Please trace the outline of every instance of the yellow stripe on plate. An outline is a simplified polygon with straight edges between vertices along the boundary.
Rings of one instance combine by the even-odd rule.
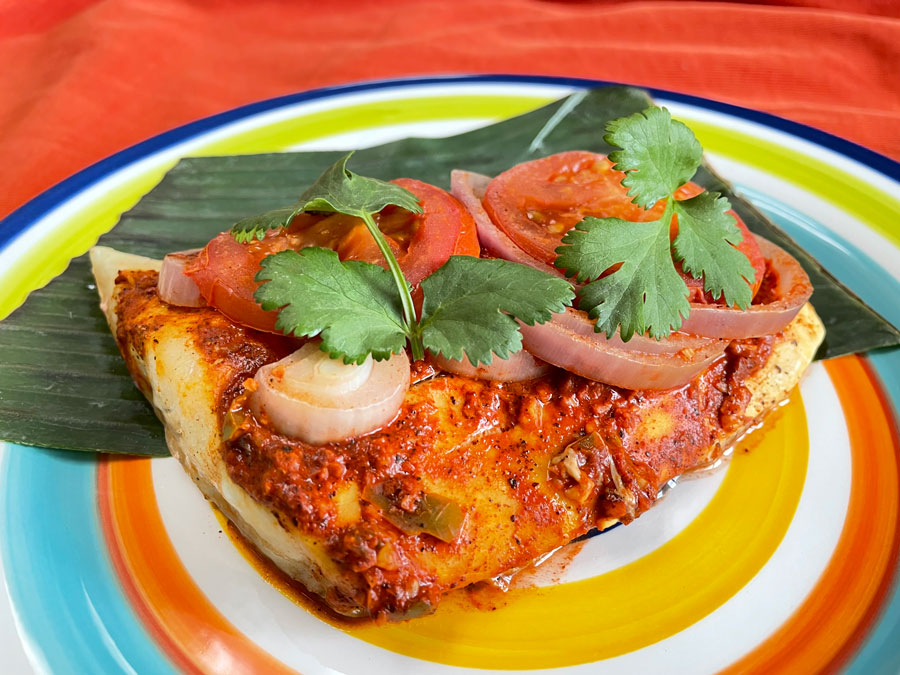
[[[850,214],[900,247],[900,199],[878,189],[849,172],[779,144],[719,126],[681,116],[695,133],[704,149],[748,165],[773,175],[786,182],[800,187]]]
[[[190,155],[201,156],[280,151],[297,144],[341,133],[419,122],[468,119],[504,119],[533,109],[551,100],[543,96],[461,95],[394,99],[341,107],[277,121],[211,141],[191,151]],[[683,115],[706,149],[767,172],[808,191],[846,211],[900,247],[900,200],[864,182],[850,173],[781,145]],[[0,274],[0,283],[6,292],[0,300],[0,319],[20,304],[29,292],[44,285],[63,270],[70,259],[83,253],[150,189],[156,184],[175,162],[167,161],[148,167],[145,171],[110,190],[80,210],[67,215],[65,222],[43,236],[42,240]]]
[[[689,627],[722,605],[752,579],[777,549],[793,518],[804,485],[809,453],[806,416],[799,392],[795,391],[789,404],[766,425],[765,435],[751,453],[739,450],[714,498],[695,520],[671,540],[645,557],[595,578],[536,589],[510,590],[506,604],[493,611],[475,610],[462,594],[448,596],[434,615],[406,623],[349,629],[350,634],[380,647],[412,657],[462,667],[508,669],[556,668],[607,659],[651,645]]]
[[[484,119],[500,120],[526,112],[547,103],[550,99],[536,96],[461,95],[393,99],[349,106],[307,114],[238,132],[225,138],[214,140],[191,150],[190,156],[207,156],[280,151],[297,144],[341,133],[410,123],[447,120]],[[0,304],[0,320],[22,303],[29,292],[44,285],[65,269],[70,259],[82,254],[116,224],[120,216],[161,180],[175,162],[165,161],[150,167],[140,174],[108,191],[88,205],[67,215],[63,223],[47,234],[27,252],[0,274],[0,284],[5,289]]]

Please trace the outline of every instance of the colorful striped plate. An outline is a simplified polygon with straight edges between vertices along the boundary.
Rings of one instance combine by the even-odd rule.
[[[898,439],[896,419],[900,398],[900,353],[893,351],[817,364],[750,453],[741,445],[726,468],[680,485],[636,523],[591,539],[552,574],[535,575],[530,585],[493,598],[450,597],[434,616],[397,625],[335,626],[291,601],[250,566],[178,464],[172,459],[116,459],[10,446],[0,447],[0,549],[7,597],[0,598],[0,644],[6,672],[143,673],[447,673],[458,670],[555,670],[574,673],[667,672],[811,673],[825,671],[896,673],[900,670],[900,590],[898,586]],[[376,82],[310,92],[254,104],[170,131],[96,164],[41,195],[0,223],[0,317],[81,254],[182,156],[364,146],[411,135],[445,136],[525,111],[595,82],[534,77],[482,76]],[[659,90],[654,95],[695,130],[715,167],[849,286],[896,325],[900,316],[900,165],[851,143],[775,117]]]

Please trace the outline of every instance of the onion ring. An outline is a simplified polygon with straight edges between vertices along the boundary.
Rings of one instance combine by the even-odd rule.
[[[184,251],[172,253],[165,256],[160,270],[157,287],[160,299],[169,304],[186,307],[199,307],[206,306],[207,302],[201,295],[200,290],[193,278],[184,273],[185,266],[195,258],[200,249],[193,249]]]
[[[389,359],[376,362],[370,357],[361,365],[346,365],[339,359],[332,359],[320,349],[318,343],[310,342],[280,361],[262,366],[254,377],[256,385],[250,396],[251,409],[258,418],[265,417],[279,433],[316,445],[339,441],[368,433],[390,422],[397,415],[410,384],[410,363],[405,351],[392,355]]]
[[[774,290],[777,299],[763,304],[752,305],[745,310],[713,304],[691,303],[690,313],[681,326],[680,331],[707,337],[734,339],[765,336],[779,332],[793,319],[812,295],[813,288],[806,273],[796,259],[775,244],[758,235],[754,236],[770,270],[777,275],[777,285]]]
[[[563,328],[584,337],[591,337],[598,336],[612,346],[623,351],[650,354],[673,354],[687,350],[699,350],[708,348],[713,343],[724,342],[713,338],[701,337],[687,334],[679,331],[673,332],[667,339],[659,340],[647,336],[635,334],[628,342],[623,342],[617,333],[610,338],[594,330],[594,323],[585,312],[572,308],[567,308],[566,312],[555,315],[553,320]]]
[[[483,207],[482,200],[485,190],[491,178],[480,174],[462,170],[451,170],[451,192],[468,210],[475,220],[479,242],[482,248],[488,255],[526,265],[554,275],[561,278],[565,278],[563,271],[542,262],[528,255],[494,224]]]
[[[603,333],[594,333],[593,323],[586,313],[568,307],[565,312],[558,314],[548,323],[531,326],[519,323],[525,348],[536,357],[586,378],[627,389],[667,389],[684,385],[725,352],[728,341],[704,339],[676,334],[668,340],[658,341],[638,335],[625,344],[617,336],[608,340]]]
[[[431,361],[442,370],[472,378],[508,382],[522,381],[540,377],[549,372],[552,366],[536,358],[525,349],[511,354],[507,359],[501,359],[495,355],[491,364],[474,366],[465,355],[461,361],[447,358],[438,354],[430,354]]]

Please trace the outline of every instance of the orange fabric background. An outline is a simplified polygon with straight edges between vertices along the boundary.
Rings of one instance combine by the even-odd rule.
[[[764,110],[830,131],[900,159],[900,1],[798,0],[789,3],[711,2],[574,2],[539,0],[320,0],[310,1],[42,0],[0,2],[0,217],[72,173],[120,149],[185,122],[252,101],[314,87],[374,78],[440,73],[525,73],[592,77],[677,90]]]

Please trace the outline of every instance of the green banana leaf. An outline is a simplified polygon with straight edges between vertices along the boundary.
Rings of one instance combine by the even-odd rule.
[[[30,445],[77,450],[156,455],[167,454],[161,426],[147,402],[132,383],[100,311],[86,256],[81,256],[56,280],[30,295],[25,304],[0,323],[0,439]],[[293,202],[342,152],[305,152],[184,159],[99,241],[106,246],[158,258],[168,252],[200,246],[240,218]],[[405,175],[448,188],[450,170],[457,167],[493,175],[519,162],[565,150],[579,149],[608,152],[601,135],[606,121],[645,109],[651,102],[645,92],[634,88],[609,87],[575,95],[529,113],[454,137],[439,139],[405,139],[356,152],[351,165],[356,173],[387,179]],[[852,294],[751,205],[733,193],[729,185],[705,167],[695,179],[708,188],[724,193],[750,228],[785,247],[804,264],[816,288],[813,301],[829,332],[819,359],[900,344],[900,333]]]

